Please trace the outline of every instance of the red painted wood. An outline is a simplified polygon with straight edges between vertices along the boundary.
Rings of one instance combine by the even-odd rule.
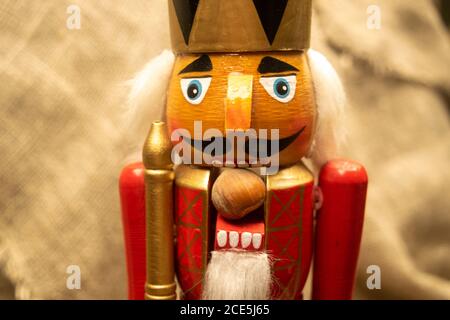
[[[320,174],[319,185],[322,190],[324,202],[322,207],[317,216],[313,284],[313,299],[332,299],[338,300],[351,299],[354,285],[355,275],[360,246],[364,215],[368,178],[364,167],[358,163],[347,160],[334,160],[326,164],[322,169]]]
[[[184,299],[189,300],[196,300],[201,298],[202,288],[202,282],[206,268],[206,257],[208,250],[208,240],[205,236],[207,225],[207,218],[203,214],[205,204],[205,200],[202,195],[202,191],[178,186],[175,187],[175,218],[177,239],[176,252],[176,263],[177,277],[184,294]]]
[[[304,185],[286,189],[272,191],[270,198],[270,205],[267,219],[266,234],[266,246],[267,252],[273,256],[274,263],[273,268],[273,275],[276,280],[272,292],[273,299],[302,299],[302,291],[308,275],[312,257],[313,241],[313,182]]]
[[[144,168],[142,163],[135,163],[125,167],[122,171],[119,182],[120,197],[121,201],[123,226],[124,231],[126,255],[128,278],[128,297],[132,300],[144,300],[144,293],[146,277],[146,245],[145,228],[145,197]]]

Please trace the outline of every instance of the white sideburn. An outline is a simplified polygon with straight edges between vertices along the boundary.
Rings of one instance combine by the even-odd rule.
[[[318,115],[318,122],[312,148],[310,151],[310,156],[317,167],[321,167],[329,160],[339,155],[339,150],[345,139],[345,112],[346,98],[343,86],[338,75],[326,57],[313,49],[309,49],[307,53],[313,83]]]
[[[206,272],[203,296],[203,300],[266,300],[270,299],[270,292],[272,280],[271,275],[271,265],[269,256],[265,253],[248,252],[233,250],[229,251],[216,251],[212,252],[212,256]]]

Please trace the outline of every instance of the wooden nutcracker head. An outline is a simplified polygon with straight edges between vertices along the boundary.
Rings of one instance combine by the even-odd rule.
[[[306,56],[302,51],[297,52],[274,52],[227,54],[222,53],[181,55],[177,57],[169,87],[167,105],[167,121],[170,132],[179,129],[186,129],[191,137],[198,136],[198,124],[201,123],[201,133],[202,143],[197,144],[202,152],[208,145],[209,137],[203,134],[209,130],[216,130],[221,137],[226,137],[228,131],[243,132],[253,128],[255,135],[248,135],[244,139],[256,139],[254,146],[258,147],[263,142],[269,151],[263,155],[279,157],[280,166],[296,163],[308,153],[315,129],[316,117],[316,109],[313,96],[313,88]],[[257,148],[251,149],[249,143],[245,153],[250,153],[257,158]],[[270,147],[273,143],[272,139],[278,139],[278,152]],[[278,138],[270,137],[273,129],[278,130]],[[266,159],[258,159],[258,163],[265,162]],[[260,133],[267,134],[267,138],[261,137]],[[224,143],[224,153],[229,152]],[[237,150],[233,155],[236,163]]]
[[[180,134],[191,147],[192,154],[211,151],[210,143],[222,138],[224,147],[211,153],[224,164],[232,150],[232,163],[250,162],[250,158],[258,165],[270,163],[269,159],[275,157],[281,166],[296,163],[309,152],[316,127],[317,114],[310,71],[305,50],[308,46],[311,8],[311,1],[272,1],[229,0],[225,1],[169,1],[173,47],[177,54],[169,85],[166,114],[169,132],[182,129]],[[230,142],[229,131],[244,134],[245,144],[241,150]],[[200,155],[204,166],[209,157]],[[237,153],[245,149],[244,159]]]
[[[264,142],[280,140],[278,157],[280,166],[295,163],[305,156],[311,156],[317,165],[321,165],[336,154],[336,147],[343,138],[341,121],[345,99],[339,78],[331,65],[323,55],[309,48],[311,16],[311,0],[168,0],[172,45],[172,51],[166,51],[151,61],[135,79],[130,97],[132,107],[126,134],[133,140],[138,136],[146,136],[151,121],[162,120],[167,122],[171,135],[175,129],[184,129],[186,134],[194,138],[195,121],[201,121],[202,126],[197,147],[190,150],[199,154],[208,143],[203,134],[210,129],[217,130],[207,138],[226,134],[226,129],[235,130],[255,129],[258,140]],[[271,137],[271,129],[279,129],[278,138]],[[260,129],[267,130],[267,138],[260,135]]]

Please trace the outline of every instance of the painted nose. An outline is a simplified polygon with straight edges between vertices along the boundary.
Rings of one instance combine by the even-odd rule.
[[[253,76],[251,75],[232,74],[228,76],[228,82],[227,95],[225,103],[225,130],[247,130],[250,128],[252,103]]]

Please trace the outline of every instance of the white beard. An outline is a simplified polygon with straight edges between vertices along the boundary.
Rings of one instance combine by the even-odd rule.
[[[207,300],[269,300],[272,280],[271,275],[271,264],[268,254],[242,251],[214,251],[207,269],[202,299]]]

